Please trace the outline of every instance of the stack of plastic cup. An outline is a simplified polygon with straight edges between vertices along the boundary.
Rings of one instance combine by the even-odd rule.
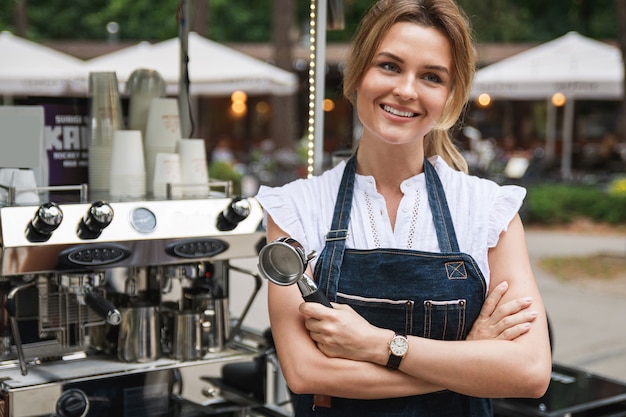
[[[161,98],[165,97],[166,89],[165,81],[158,71],[150,69],[145,69],[141,68],[134,71],[130,76],[126,84],[126,88],[129,98],[128,128],[132,130],[141,130],[144,137],[145,135],[148,114],[152,100],[155,98]]]
[[[153,186],[153,197],[162,199],[170,197],[175,198],[180,198],[182,194],[179,184],[181,183],[181,174],[180,159],[178,153],[157,153],[156,158]],[[167,196],[167,188],[169,184],[171,187],[171,195]]]
[[[173,98],[156,98],[151,101],[146,124],[145,142],[144,145],[146,166],[147,182],[147,190],[149,194],[153,193],[154,172],[157,153],[176,153],[176,144],[181,139],[179,108],[177,99]]]
[[[109,187],[113,137],[116,130],[123,129],[123,123],[121,105],[119,94],[117,77],[115,72],[90,72],[89,77],[90,123],[89,165],[88,174],[89,190],[96,193],[107,192]]]
[[[119,130],[114,133],[113,140],[110,173],[110,195],[112,199],[120,201],[139,199],[145,198],[146,194],[146,176],[143,144],[141,131],[137,130]]]
[[[181,139],[178,143],[178,154],[180,155],[181,177],[183,191],[183,195],[187,197],[207,197],[209,193],[209,182],[205,143],[203,139]]]

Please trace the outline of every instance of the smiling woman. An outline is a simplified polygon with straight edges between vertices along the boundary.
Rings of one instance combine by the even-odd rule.
[[[551,356],[545,310],[528,259],[523,228],[518,213],[526,191],[518,186],[504,186],[465,174],[467,165],[448,134],[466,104],[474,70],[473,47],[464,16],[453,0],[379,0],[364,18],[356,34],[345,71],[344,94],[354,105],[363,128],[357,151],[346,161],[317,177],[295,181],[278,188],[261,187],[257,196],[266,212],[267,240],[294,239],[309,253],[320,254],[309,262],[304,273],[314,278],[316,286],[332,303],[332,309],[316,302],[304,302],[297,287],[268,284],[269,312],[278,357],[289,388],[297,394],[296,416],[408,416],[447,415],[475,417],[492,415],[490,397],[539,397],[546,391],[551,371]]]
[[[363,133],[361,143],[368,140],[373,135],[386,142],[400,144],[407,144],[423,137],[431,131],[442,117],[452,84],[451,73],[451,56],[449,43],[444,35],[436,30],[409,23],[401,22],[391,27],[379,46],[379,51],[374,57],[370,66],[364,73],[357,91],[355,104],[359,118],[363,124]],[[418,54],[412,52],[416,49],[425,49],[431,47],[430,53]]]

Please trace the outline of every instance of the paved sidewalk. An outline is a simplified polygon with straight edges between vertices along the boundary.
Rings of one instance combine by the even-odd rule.
[[[554,362],[588,371],[596,374],[626,382],[626,294],[610,291],[608,284],[604,289],[573,283],[563,283],[537,266],[539,258],[546,256],[564,256],[598,254],[626,254],[626,235],[599,235],[563,232],[541,232],[527,230],[527,239],[530,257],[538,284],[550,319],[553,333]]]

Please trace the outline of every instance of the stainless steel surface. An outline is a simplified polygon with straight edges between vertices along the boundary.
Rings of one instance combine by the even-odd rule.
[[[209,351],[206,345],[203,341],[203,329],[202,327],[203,323],[201,314],[196,312],[179,312],[175,314],[174,330],[173,353],[174,358],[182,360],[195,360],[203,357]]]
[[[304,273],[301,278],[297,281],[297,285],[302,295],[306,297],[314,293],[318,290],[318,286],[314,281],[308,274]]]
[[[185,362],[164,358],[145,364],[125,363],[109,358],[82,358],[71,360],[42,363],[26,376],[22,376],[15,367],[0,368],[0,389],[5,393],[3,399],[6,403],[10,403],[10,410],[6,417],[56,416],[57,401],[67,387],[83,383],[100,382],[104,386],[112,384],[120,378],[139,374],[170,370],[178,370],[182,384],[181,396],[198,404],[220,400],[219,392],[215,392],[213,397],[207,398],[203,391],[209,391],[211,387],[200,379],[206,376],[219,376],[221,367],[225,363],[245,361],[251,360],[257,352],[240,349],[229,349],[212,355],[202,360]]]
[[[50,201],[35,205],[0,205],[0,297],[1,302],[0,367],[0,416],[63,416],[56,407],[75,407],[76,415],[88,415],[89,401],[119,403],[104,415],[120,416],[119,395],[129,395],[144,414],[165,405],[156,415],[165,417],[172,406],[172,394],[198,404],[221,401],[219,389],[200,380],[209,373],[217,378],[223,362],[247,360],[258,353],[251,345],[241,344],[240,321],[231,319],[229,308],[230,260],[256,257],[265,234],[261,226],[263,211],[254,199],[230,198],[227,192],[210,192],[210,198],[179,200],[113,201],[102,199],[86,201],[86,187],[77,186],[70,191],[80,190],[79,201],[61,203]],[[66,189],[46,187],[46,198]],[[124,405],[124,415],[139,415]],[[107,393],[95,394],[94,387],[101,387]],[[236,337],[231,339],[231,328],[235,323]],[[230,190],[230,185],[219,184],[226,190]]]
[[[260,250],[259,255],[259,269],[261,273],[265,278],[278,285],[284,286],[294,284],[299,280],[306,269],[309,260],[316,255],[314,252],[307,256],[301,244],[293,238],[285,237],[281,237],[269,243]]]
[[[34,242],[27,239],[25,231],[39,207],[30,206],[0,207],[0,242],[2,246],[0,273],[2,277],[70,269],[78,269],[80,265],[63,263],[67,251],[74,248],[91,250],[96,257],[103,252],[119,251],[120,258],[114,261],[92,262],[88,267],[100,266],[105,268],[125,266],[160,265],[182,263],[191,259],[195,261],[203,259],[211,260],[228,259],[256,256],[255,244],[265,235],[259,228],[263,215],[260,205],[254,200],[250,200],[250,214],[231,231],[219,231],[216,225],[216,219],[231,202],[229,198],[196,200],[144,201],[110,203],[115,215],[111,222],[96,239],[80,239],[77,233],[78,226],[92,205],[86,203],[60,204],[64,219],[46,242]],[[187,259],[188,253],[175,252],[174,244],[183,244],[189,242],[189,250],[207,250],[206,256],[201,256],[197,251]]]
[[[120,360],[127,362],[148,362],[156,360],[161,356],[160,325],[160,320],[157,307],[153,306],[134,306],[121,310],[122,318],[119,329],[117,355]]]

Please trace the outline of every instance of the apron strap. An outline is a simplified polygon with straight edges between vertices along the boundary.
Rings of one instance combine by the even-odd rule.
[[[332,301],[336,301],[336,295],[341,266],[343,258],[348,231],[353,195],[355,176],[356,156],[354,155],[348,160],[344,170],[338,193],[331,225],[331,229],[326,236],[326,244],[320,256],[319,261],[316,267],[316,277],[321,286],[325,291],[327,298]]]
[[[459,247],[446,198],[442,183],[435,169],[428,159],[424,158],[424,170],[428,195],[428,199],[432,214],[439,246],[441,252],[460,252]]]
[[[319,258],[314,275],[329,300],[336,302],[336,295],[348,232],[353,196],[356,167],[356,154],[347,161],[342,178],[336,200],[331,228],[326,237],[326,244]],[[431,210],[439,246],[441,252],[460,252],[454,228],[442,184],[436,171],[432,164],[425,157],[424,162],[424,170],[429,203]]]

